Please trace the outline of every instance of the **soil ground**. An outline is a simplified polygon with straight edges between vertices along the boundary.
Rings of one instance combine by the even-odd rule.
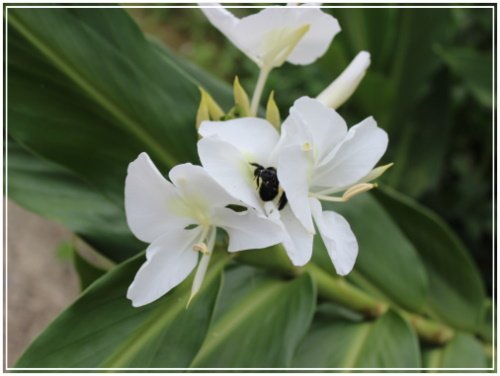
[[[43,329],[63,310],[77,297],[79,291],[78,280],[70,261],[59,260],[56,256],[56,250],[59,244],[71,238],[71,232],[60,225],[49,221],[25,210],[9,201],[7,205],[6,231],[7,235],[6,261],[6,300],[7,304],[6,333],[6,359],[7,367],[12,367],[24,350]]]

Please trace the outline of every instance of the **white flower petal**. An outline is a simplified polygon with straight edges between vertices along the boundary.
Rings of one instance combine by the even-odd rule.
[[[319,187],[335,188],[349,186],[355,183],[370,172],[385,152],[388,144],[388,137],[386,132],[382,129],[377,127],[376,122],[371,116],[350,129],[347,135],[340,145],[332,152],[332,156],[327,156],[328,162],[316,170],[313,177],[313,185]]]
[[[128,168],[128,172],[125,183],[125,207],[127,222],[134,235],[141,240],[149,243],[164,233],[169,229],[174,228],[182,229],[190,223],[189,218],[183,216],[187,210],[179,201],[179,196],[174,186],[163,177],[146,153],[141,153],[136,160],[130,163]],[[172,210],[172,205],[177,205],[180,211],[180,215]]]
[[[253,168],[245,158],[243,154],[231,144],[211,137],[207,137],[198,141],[198,151],[201,162],[208,173],[222,186],[232,195],[246,204],[262,212],[262,203],[258,195],[254,181],[253,172]]]
[[[319,165],[323,160],[331,151],[347,134],[347,125],[344,119],[334,110],[324,105],[317,100],[307,97],[303,97],[296,100],[290,111],[290,115],[283,125],[283,128],[291,126],[285,123],[295,123],[295,129],[299,128],[303,129],[295,132],[303,137],[309,132],[311,139],[303,139],[299,142],[304,148],[308,142],[314,151],[315,159]],[[293,131],[286,130],[291,134]]]
[[[351,271],[355,263],[358,253],[358,244],[355,236],[352,231],[348,222],[339,214],[332,211],[323,211],[320,202],[316,199],[311,199],[311,207],[314,219],[336,271],[340,275],[346,275]]]
[[[294,64],[310,64],[325,53],[334,36],[339,32],[340,28],[336,19],[317,8],[287,8],[283,7],[269,8],[239,20],[222,8],[202,8],[202,10],[215,27],[219,29],[225,36],[251,59],[261,66],[266,66],[270,68],[281,65],[284,59]],[[289,49],[290,40],[289,35],[294,31],[309,24],[309,29],[292,51],[288,51],[288,56],[279,56]]]
[[[192,230],[172,229],[154,241],[148,248],[146,252],[147,261],[141,266],[127,292],[127,298],[131,300],[134,307],[138,307],[152,302],[161,297],[188,277],[196,265],[198,258],[198,254],[192,248],[201,234],[201,229],[196,228]]]
[[[219,122],[203,122],[200,127],[199,132],[203,137],[216,137],[231,144],[244,154],[248,161],[258,163],[264,165],[268,163],[269,156],[279,139],[279,135],[275,128],[267,121],[263,119],[249,117]]]
[[[244,212],[236,212],[227,208],[219,208],[214,218],[214,223],[219,227],[223,228],[229,234],[229,239],[228,252],[234,252],[252,249],[258,249],[265,248],[280,243],[282,238],[282,235],[280,226],[266,218],[258,215],[255,211],[250,209]]]
[[[325,105],[336,109],[346,102],[354,92],[367,72],[366,71],[370,64],[370,54],[365,51],[360,51],[350,64],[323,92],[318,95],[317,99]]]
[[[310,156],[311,151],[305,151],[299,146],[293,145],[283,149],[280,153],[278,159],[277,171],[280,184],[285,192],[288,200],[288,204],[299,221],[309,232],[314,233],[314,226],[312,220],[309,202],[309,194]]]
[[[297,22],[300,23],[304,22],[310,24],[311,26],[308,32],[289,56],[287,61],[293,64],[299,64],[304,65],[312,63],[326,52],[333,38],[341,29],[336,19],[316,8],[305,8],[301,9],[301,13]]]
[[[224,206],[236,203],[237,199],[233,197],[218,183],[214,179],[205,169],[200,166],[193,165],[190,163],[186,163],[173,167],[169,173],[169,178],[176,186],[186,202],[191,207],[201,210],[205,209],[208,211],[211,207]]]
[[[295,266],[303,266],[310,260],[312,255],[314,234],[307,230],[297,219],[288,205],[280,211],[280,218],[284,232],[284,237],[282,241],[284,247],[290,259]]]
[[[228,11],[218,3],[203,4],[206,5],[210,5],[210,7],[206,7],[202,6],[200,9],[213,25],[219,30],[227,37],[231,40],[230,36],[234,27],[238,24],[240,20],[230,12]]]

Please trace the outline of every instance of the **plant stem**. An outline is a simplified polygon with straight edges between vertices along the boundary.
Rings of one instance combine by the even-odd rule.
[[[318,288],[319,295],[329,300],[339,303],[346,307],[356,311],[361,312],[368,317],[378,317],[387,311],[388,305],[384,302],[377,300],[350,284],[342,278],[334,277],[313,263],[309,263],[303,270],[310,273]]]
[[[271,69],[264,67],[260,70],[259,74],[255,89],[252,97],[251,104],[250,113],[251,111],[251,116],[256,116],[257,114],[258,108],[264,87]]]
[[[413,313],[411,313],[401,309],[396,309],[402,316],[406,318],[418,334],[419,338],[428,343],[441,345],[447,343],[454,337],[455,333],[453,329],[443,324],[436,322]]]

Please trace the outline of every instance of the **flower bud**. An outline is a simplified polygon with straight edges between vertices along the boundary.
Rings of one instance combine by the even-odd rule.
[[[280,113],[277,105],[274,99],[274,91],[272,91],[269,96],[266,109],[266,118],[275,128],[279,130],[281,123]]]
[[[370,53],[363,51],[357,55],[346,69],[322,92],[318,95],[317,99],[325,105],[336,109],[346,102],[356,89],[360,83],[365,74],[367,69],[371,63],[370,58]]]
[[[246,117],[250,115],[250,104],[249,99],[247,94],[241,85],[237,76],[235,76],[233,87],[234,98],[235,104],[241,111],[241,117]]]

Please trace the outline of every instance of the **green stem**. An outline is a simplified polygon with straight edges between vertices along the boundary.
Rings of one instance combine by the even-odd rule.
[[[252,97],[251,104],[250,113],[251,111],[251,116],[256,116],[257,114],[258,108],[264,87],[271,69],[264,67],[260,69],[260,71],[259,75],[254,92]]]
[[[419,338],[428,343],[441,345],[446,343],[453,339],[455,332],[453,329],[443,324],[436,322],[413,313],[411,313],[401,309],[396,309],[402,316],[406,318],[418,334]]]
[[[312,263],[310,263],[302,269],[310,273],[318,288],[319,295],[326,299],[339,303],[346,307],[356,311],[361,312],[368,317],[378,317],[387,311],[388,305],[384,302],[377,300],[350,284],[343,278],[333,276],[319,267]]]

